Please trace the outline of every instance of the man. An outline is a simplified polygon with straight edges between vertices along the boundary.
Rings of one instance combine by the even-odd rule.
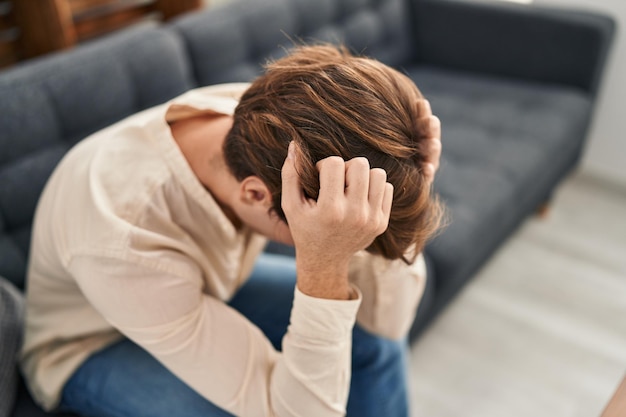
[[[41,198],[36,214],[29,270],[26,338],[22,364],[31,392],[46,409],[61,408],[92,416],[344,416],[408,416],[405,367],[406,335],[424,288],[425,270],[420,250],[439,224],[441,209],[429,190],[440,156],[440,126],[411,80],[377,61],[356,57],[330,46],[302,47],[274,63],[252,84],[229,84],[190,91],[164,105],[141,112],[89,137],[69,152],[52,175]],[[268,238],[296,246],[296,259],[260,254]]]

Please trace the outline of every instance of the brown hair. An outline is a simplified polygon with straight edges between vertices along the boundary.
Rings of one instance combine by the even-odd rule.
[[[418,123],[419,117],[417,103],[423,96],[408,77],[373,59],[352,56],[346,49],[327,45],[298,47],[287,56],[267,65],[265,74],[256,79],[242,97],[235,111],[233,126],[224,143],[224,154],[227,165],[239,182],[251,175],[257,176],[267,185],[272,194],[274,211],[285,221],[285,217],[281,207],[281,170],[290,140],[296,141],[300,153],[297,157],[300,181],[307,196],[316,200],[319,190],[319,179],[315,163],[333,154],[348,160],[358,156],[366,156],[372,168],[383,168],[387,173],[387,181],[394,185],[393,204],[388,228],[367,250],[390,259],[402,258],[407,262],[412,262],[427,240],[438,229],[442,215],[442,206],[432,194],[424,170],[427,152],[422,130]],[[414,245],[412,255],[406,252]]]

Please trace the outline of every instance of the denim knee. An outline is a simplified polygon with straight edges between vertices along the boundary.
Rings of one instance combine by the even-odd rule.
[[[371,334],[356,326],[353,335],[352,376],[347,412],[347,417],[408,417],[409,405],[407,383],[407,371],[406,367],[408,347],[407,340],[392,340]]]
[[[405,365],[408,343],[406,339],[398,340],[393,340],[378,336],[368,332],[356,325],[353,334],[353,354],[352,358],[353,366],[353,370],[358,369],[383,366],[387,367],[395,365],[403,367]]]

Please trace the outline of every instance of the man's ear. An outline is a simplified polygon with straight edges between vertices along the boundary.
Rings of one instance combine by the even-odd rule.
[[[250,205],[260,205],[264,207],[270,207],[272,203],[272,197],[268,188],[260,178],[256,176],[248,176],[240,184],[240,200],[243,204]]]

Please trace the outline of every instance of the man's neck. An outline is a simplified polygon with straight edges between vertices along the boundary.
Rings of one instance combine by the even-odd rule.
[[[217,202],[225,214],[235,226],[239,227],[241,223],[231,208],[231,202],[238,187],[238,183],[228,169],[224,160],[222,149],[226,137],[232,126],[232,117],[223,115],[208,116],[204,115],[170,123],[172,135],[195,175]]]

